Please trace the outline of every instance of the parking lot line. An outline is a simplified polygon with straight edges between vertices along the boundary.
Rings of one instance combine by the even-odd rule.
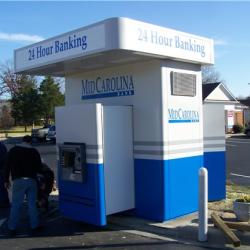
[[[234,173],[230,173],[230,175],[240,177],[246,178],[250,178],[250,176],[242,175]]]

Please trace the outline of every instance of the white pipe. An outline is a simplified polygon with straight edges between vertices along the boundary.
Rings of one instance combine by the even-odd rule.
[[[203,167],[199,169],[199,220],[198,239],[200,241],[207,241],[208,225],[208,173],[206,168]]]

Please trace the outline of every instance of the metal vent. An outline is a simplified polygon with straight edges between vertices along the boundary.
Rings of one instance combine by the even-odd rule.
[[[175,72],[171,72],[171,95],[186,96],[190,96],[192,97],[196,95],[196,75],[192,74],[180,73]]]

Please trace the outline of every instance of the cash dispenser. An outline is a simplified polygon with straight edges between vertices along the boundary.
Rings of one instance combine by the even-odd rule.
[[[68,181],[78,182],[82,182],[86,181],[86,147],[84,143],[67,143],[67,142],[59,146],[59,156],[60,170],[61,180]]]

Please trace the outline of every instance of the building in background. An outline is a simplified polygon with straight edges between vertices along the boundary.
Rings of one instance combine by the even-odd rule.
[[[243,118],[243,123],[245,126],[249,126],[250,124],[250,99],[239,99],[241,100],[237,100],[239,101],[241,106],[243,110],[243,115],[242,120]]]
[[[234,120],[234,114],[232,110],[232,116],[228,117],[227,111],[225,113],[225,107],[230,106],[234,107],[238,102],[228,89],[224,84],[220,82],[215,82],[217,83],[205,84],[202,85],[203,101],[203,112],[204,156],[204,165],[208,171],[208,197],[209,201],[224,199],[226,195],[225,185],[226,181],[226,164],[225,157],[226,153],[225,140],[225,129],[228,129],[229,123],[233,128]]]

